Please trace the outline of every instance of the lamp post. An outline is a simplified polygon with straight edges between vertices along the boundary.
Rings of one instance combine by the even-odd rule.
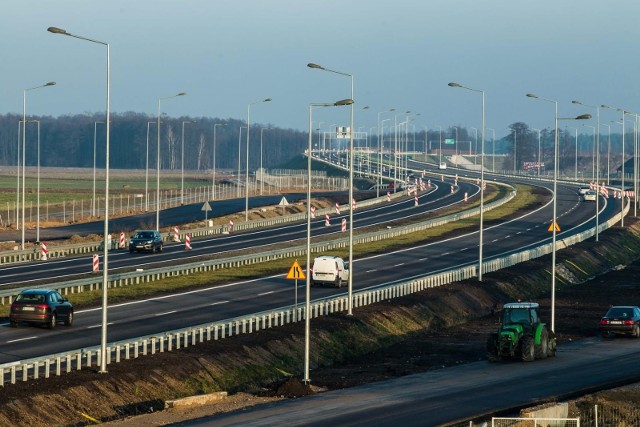
[[[21,249],[25,250],[25,209],[26,211],[25,201],[26,191],[25,193],[26,175],[26,95],[28,91],[55,85],[55,82],[48,82],[48,83],[23,90],[23,99],[22,142],[22,217],[21,240]]]
[[[569,128],[574,130],[575,132],[575,161],[574,176],[574,180],[577,181],[578,171],[578,129],[573,127],[569,127]]]
[[[160,196],[161,192],[160,187],[161,154],[161,147],[160,143],[161,139],[160,133],[161,115],[161,101],[164,100],[186,95],[185,91],[171,96],[163,97],[158,99],[157,126],[157,162],[156,185],[157,192],[156,197],[156,231],[160,231]]]
[[[48,31],[55,34],[65,35],[93,43],[102,45],[106,47],[106,116],[105,120],[106,128],[105,157],[105,205],[103,246],[104,250],[103,261],[102,305],[101,360],[100,373],[107,373],[107,367],[106,361],[107,321],[107,299],[108,277],[108,252],[107,237],[109,233],[108,225],[109,189],[110,130],[110,45],[104,42],[72,34],[62,29],[54,27],[49,27]]]
[[[40,146],[40,120],[31,120],[37,123],[37,198],[36,203],[37,207],[36,218],[36,242],[40,242],[40,161],[41,157]]]
[[[555,293],[556,271],[556,246],[557,214],[557,186],[558,164],[558,120],[579,120],[590,119],[592,115],[586,114],[571,118],[558,118],[558,101],[540,97],[530,93],[525,96],[532,98],[555,104],[554,125],[554,162],[553,195],[553,221],[550,228],[552,229],[552,265],[551,274],[552,278],[551,289],[551,331],[555,334]]]
[[[453,126],[453,127],[455,130],[455,141],[454,139],[455,145],[455,155],[454,160],[455,158],[454,164],[457,168],[458,162],[458,126]]]
[[[310,383],[309,372],[309,353],[310,331],[310,296],[311,260],[310,256],[311,252],[310,244],[311,238],[311,173],[312,157],[311,153],[312,147],[312,111],[314,107],[328,107],[350,105],[354,104],[352,99],[347,99],[332,103],[309,103],[309,128],[307,160],[308,160],[307,189],[307,214],[306,259],[306,279],[305,288],[306,292],[305,321],[304,376],[303,381],[306,385]]]
[[[478,280],[482,282],[483,266],[483,212],[484,208],[483,204],[484,198],[484,188],[485,184],[484,179],[484,153],[485,131],[485,93],[483,90],[475,89],[461,85],[460,83],[452,83],[447,84],[451,87],[465,89],[474,92],[480,93],[482,97],[482,110],[481,143],[481,168],[480,191],[480,213],[479,236],[479,253],[478,276]]]
[[[93,180],[92,203],[92,216],[96,217],[96,209],[95,211],[96,202],[95,204],[96,198],[96,154],[97,150],[96,146],[97,132],[97,124],[99,123],[104,124],[104,122],[94,121],[94,127],[93,150]]]
[[[397,117],[401,114],[395,114],[394,117],[394,194],[398,186],[397,184],[398,176],[398,165],[401,159],[398,159],[398,149],[399,151],[398,142],[398,126]],[[403,114],[408,114],[411,112],[407,111]]]
[[[354,167],[353,157],[354,147],[353,148],[354,140],[354,77],[352,74],[329,69],[314,63],[310,63],[306,66],[310,68],[318,69],[348,77],[350,78],[351,94],[349,99],[351,102],[347,105],[350,105],[350,130],[349,153],[350,162],[349,163],[349,197],[348,202],[350,207],[349,210],[349,266],[350,270],[348,282],[348,315],[352,315],[352,309],[353,303],[352,299],[353,277],[354,272],[353,267],[353,189]]]
[[[262,100],[253,102],[248,104],[247,111],[247,124],[246,147],[246,160],[245,183],[245,221],[248,221],[248,210],[249,202],[248,204],[249,196],[249,160],[250,126],[250,107],[255,104],[272,101],[271,97]],[[311,153],[308,154],[311,155]]]
[[[624,227],[624,217],[623,213],[624,207],[625,176],[625,139],[625,116],[628,112],[623,109],[612,107],[603,104],[601,107],[602,108],[610,109],[618,111],[622,113],[621,121],[622,129],[622,148],[621,171],[621,192],[622,196],[621,201],[621,227]]]
[[[443,163],[442,162],[442,126],[438,125],[437,127],[439,128],[439,164]]]
[[[595,126],[583,124],[583,127],[591,128],[593,131],[593,139],[592,160],[592,179],[595,179],[595,162],[596,142],[596,128]]]
[[[182,121],[181,145],[181,205],[184,205],[184,145],[185,147],[184,138],[184,134],[185,124],[188,123],[195,123],[192,121]]]
[[[491,128],[485,128],[487,129],[485,130],[492,131],[492,172],[496,173],[495,172],[495,129]]]
[[[389,112],[396,111],[393,107],[392,109],[385,111],[377,113],[378,138],[378,164],[379,176],[377,190],[377,197],[379,197],[379,188],[382,183],[382,173],[383,157],[382,153],[384,146],[383,142],[384,138],[383,127],[383,122],[391,119],[386,119],[381,122],[380,115]]]
[[[146,156],[145,179],[145,212],[148,212],[149,208],[148,195],[149,197],[148,190],[148,185],[149,163],[149,139],[150,125],[156,122],[152,121],[148,121],[147,124],[146,150]]]
[[[215,202],[216,197],[215,186],[216,164],[216,128],[219,126],[225,126],[228,124],[220,123],[216,123],[215,125],[214,123],[213,142],[213,147],[212,170],[212,200],[214,200]]]
[[[608,138],[607,159],[607,185],[609,185],[610,167],[610,152],[611,132],[611,128],[610,124],[600,123],[601,126],[606,126],[608,130]]]
[[[260,166],[261,174],[265,175],[264,174],[263,165],[263,134],[264,130],[271,130],[271,128],[261,128],[260,137]],[[263,194],[263,189],[264,177],[261,177],[260,192],[261,197]]]
[[[513,129],[514,141],[514,171],[514,175],[517,174],[517,131],[514,127]]]

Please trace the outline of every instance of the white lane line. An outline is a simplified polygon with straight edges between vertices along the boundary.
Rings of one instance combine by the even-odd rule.
[[[417,261],[424,261],[428,260],[428,258],[421,258]]]
[[[394,265],[394,267],[397,267],[405,265],[405,263],[401,263]]]
[[[213,306],[221,304],[229,303],[229,301],[218,301],[220,302],[215,302],[209,305],[212,306]]]
[[[38,336],[30,336],[32,337],[28,337],[17,339],[6,341],[7,344],[12,343],[29,340],[38,338]]]
[[[154,314],[154,316],[162,316],[172,314],[177,312],[177,310],[172,310],[167,312]]]
[[[102,324],[98,324],[96,325],[92,325],[87,327],[87,329],[99,328],[102,327]],[[115,323],[113,322],[109,322],[108,321],[107,326],[112,325]]]
[[[378,271],[377,269],[373,269],[371,270],[367,270],[366,273],[370,273]]]
[[[267,295],[274,293],[274,291],[268,291],[270,292],[259,293],[258,296],[262,296]]]

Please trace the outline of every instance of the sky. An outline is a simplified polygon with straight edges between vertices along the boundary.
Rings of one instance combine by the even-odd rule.
[[[47,32],[50,25],[110,45],[111,111],[157,114],[158,100],[185,91],[187,96],[161,101],[162,112],[173,117],[183,116],[246,119],[249,108],[251,123],[308,131],[310,103],[331,103],[351,96],[351,79],[347,76],[306,67],[310,62],[353,76],[355,129],[374,133],[378,119],[390,119],[384,126],[405,120],[408,112],[417,130],[456,126],[481,128],[482,98],[478,92],[448,87],[449,81],[486,92],[486,128],[494,128],[497,139],[509,133],[507,126],[520,120],[537,129],[553,127],[554,104],[525,97],[528,92],[557,101],[560,118],[591,112],[594,119],[577,125],[582,133],[593,132],[581,124],[595,125],[595,110],[570,103],[574,99],[593,106],[604,104],[640,113],[637,84],[640,2],[635,0],[272,0],[6,0],[0,15],[0,113],[22,113],[24,90],[55,80],[56,86],[27,91],[27,114],[55,116],[100,112],[106,109],[106,46]],[[331,125],[349,125],[349,107],[313,108],[313,127],[328,130]],[[601,124],[620,119],[620,112],[601,109]],[[266,98],[273,98],[270,103],[255,103]]]

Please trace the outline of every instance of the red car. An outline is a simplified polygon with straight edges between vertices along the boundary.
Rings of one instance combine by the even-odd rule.
[[[607,337],[611,334],[622,335],[629,335],[636,338],[640,338],[640,308],[636,306],[612,306],[607,312],[600,322],[600,330],[604,338]]]
[[[53,329],[59,321],[64,321],[65,326],[71,326],[73,322],[74,312],[72,304],[55,290],[35,289],[31,290],[24,290],[17,296],[10,309],[10,323],[11,327],[17,327],[18,323],[23,322],[45,324],[49,329]]]

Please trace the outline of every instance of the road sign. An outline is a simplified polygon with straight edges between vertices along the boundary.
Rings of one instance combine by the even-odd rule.
[[[297,260],[293,263],[293,264],[288,273],[285,279],[298,280],[298,279],[302,280],[306,279],[306,277],[303,270]]]
[[[559,226],[556,221],[553,221],[550,225],[548,229],[549,232],[553,232],[555,227],[555,231],[557,232],[559,232],[561,231]]]
[[[444,140],[445,144],[450,145],[451,145],[455,144],[455,140],[453,139],[448,139],[448,138]]]
[[[201,211],[205,211],[205,223],[207,220],[209,210],[210,211],[212,211],[212,209],[209,203],[207,202],[205,202],[201,209]]]

